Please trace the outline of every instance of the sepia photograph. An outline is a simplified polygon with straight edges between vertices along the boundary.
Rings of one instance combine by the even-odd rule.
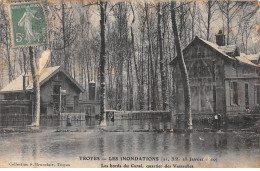
[[[260,168],[260,162],[260,0],[81,0],[0,0],[0,168],[158,168]]]

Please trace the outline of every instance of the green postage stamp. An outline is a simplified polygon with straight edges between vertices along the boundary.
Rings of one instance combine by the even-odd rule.
[[[13,48],[20,47],[30,46],[34,46],[44,44],[48,43],[47,42],[47,26],[45,17],[44,13],[43,4],[40,2],[33,2],[29,3],[23,3],[11,4],[10,7],[11,21],[10,19],[12,43]]]

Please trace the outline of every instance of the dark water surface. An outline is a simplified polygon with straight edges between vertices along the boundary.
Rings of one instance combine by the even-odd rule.
[[[94,118],[85,122],[72,122],[72,127],[67,127],[65,123],[51,122],[49,121],[42,124],[39,132],[33,132],[6,134],[0,134],[0,155],[1,159],[0,164],[1,167],[18,167],[19,163],[26,164],[30,167],[30,163],[53,164],[57,167],[57,161],[72,167],[100,167],[104,163],[123,163],[126,161],[109,161],[109,157],[142,157],[159,157],[161,164],[172,163],[182,164],[185,157],[199,158],[203,158],[203,162],[186,162],[186,164],[194,164],[194,167],[232,167],[236,166],[243,167],[247,166],[252,167],[259,167],[260,155],[259,134],[252,132],[243,132],[238,130],[226,132],[204,132],[182,133],[159,132],[147,131],[156,129],[171,128],[172,126],[170,121],[152,120],[117,120],[113,123],[109,122],[100,127]],[[206,162],[205,158],[211,158],[217,161]],[[173,161],[171,157],[178,157],[177,161]],[[161,161],[162,157],[166,157],[167,161]],[[87,157],[86,160],[80,160],[80,157]],[[137,163],[141,161],[128,161],[128,162]],[[150,162],[150,164],[155,163],[159,162]]]

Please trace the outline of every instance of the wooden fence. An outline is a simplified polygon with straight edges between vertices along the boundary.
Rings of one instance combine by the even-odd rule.
[[[116,111],[114,114],[114,119],[134,119],[132,120],[137,119],[157,119],[170,118],[171,116],[171,112],[169,111]]]
[[[61,113],[60,116],[60,120],[62,120],[63,121],[68,119],[69,116],[72,121],[84,121],[85,119],[85,113]]]
[[[1,118],[2,122],[27,122],[32,120],[32,115],[30,114],[19,114],[13,113],[15,114],[5,114],[1,115]]]

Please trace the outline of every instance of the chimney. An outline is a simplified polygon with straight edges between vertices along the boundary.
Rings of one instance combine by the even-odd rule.
[[[29,85],[29,75],[25,75],[27,74],[23,75],[23,89],[25,92],[26,89]]]
[[[216,44],[219,46],[225,46],[225,36],[222,31],[223,30],[219,30],[218,34],[214,35],[216,36]]]
[[[95,92],[96,84],[93,80],[89,82],[89,100],[95,100]]]

